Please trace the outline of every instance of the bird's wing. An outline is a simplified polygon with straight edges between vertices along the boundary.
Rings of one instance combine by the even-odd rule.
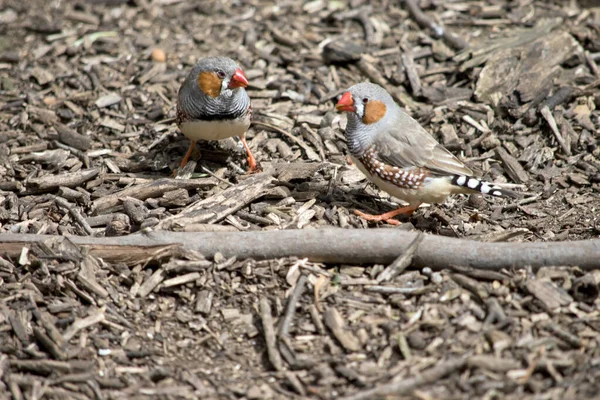
[[[435,174],[444,175],[465,175],[470,176],[474,173],[451,153],[435,140],[421,125],[402,110],[399,110],[384,130],[377,134],[373,143],[376,147],[379,158],[385,163],[404,169],[415,167],[425,167]]]

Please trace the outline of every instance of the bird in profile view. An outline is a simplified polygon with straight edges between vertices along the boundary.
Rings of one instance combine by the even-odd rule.
[[[383,88],[375,84],[364,82],[352,86],[344,93],[336,105],[336,110],[348,113],[345,134],[352,160],[371,182],[389,194],[408,203],[409,205],[380,215],[370,215],[356,210],[355,214],[366,220],[375,221],[385,221],[391,224],[399,224],[393,217],[401,214],[409,216],[423,203],[442,203],[448,195],[458,193],[481,193],[493,196],[517,197],[516,193],[473,177],[473,171],[440,144],[416,121],[397,105],[389,93]]]
[[[249,172],[256,170],[256,162],[245,139],[245,134],[251,122],[252,112],[250,99],[245,89],[248,85],[248,81],[243,71],[232,59],[224,57],[202,58],[191,70],[179,90],[178,94],[176,122],[180,130],[191,142],[190,146],[181,163],[180,169],[186,165],[197,141],[201,140],[219,140],[236,136],[240,137],[248,156]]]

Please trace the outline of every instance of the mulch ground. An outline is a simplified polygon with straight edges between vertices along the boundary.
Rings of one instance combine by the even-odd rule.
[[[0,0],[0,235],[14,233],[96,236],[120,236],[150,229],[217,230],[315,229],[330,226],[355,229],[412,229],[447,236],[488,241],[559,241],[598,238],[600,231],[600,133],[600,10],[593,1],[379,1],[197,2],[181,0],[110,0],[61,2]],[[558,266],[534,271],[526,267],[490,273],[455,266],[442,271],[409,269],[383,285],[376,279],[385,265],[324,265],[294,258],[258,261],[217,256],[208,260],[196,252],[183,250],[146,262],[107,263],[66,242],[47,242],[0,259],[0,398],[143,398],[268,399],[291,398],[497,398],[576,399],[598,397],[600,379],[598,273]],[[346,87],[366,79],[380,84],[443,144],[486,178],[525,192],[519,201],[458,195],[439,205],[423,206],[399,227],[366,223],[352,212],[384,212],[395,208],[394,200],[370,184],[346,159],[345,118],[334,111],[334,104]],[[237,59],[247,75],[255,120],[247,138],[264,174],[248,177],[244,150],[236,140],[199,144],[188,169],[171,178],[189,144],[174,125],[174,109],[178,87],[199,56],[224,55]]]

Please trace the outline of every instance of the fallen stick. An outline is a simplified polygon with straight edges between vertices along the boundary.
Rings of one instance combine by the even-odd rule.
[[[419,387],[436,382],[445,377],[453,373],[459,373],[467,364],[468,359],[465,357],[441,362],[435,366],[417,375],[377,386],[375,388],[366,390],[341,398],[343,400],[364,400],[376,398],[383,398],[387,396],[398,396],[410,393]]]
[[[426,29],[431,29],[435,37],[440,37],[444,39],[448,45],[458,50],[462,50],[468,47],[468,43],[458,36],[446,30],[435,22],[421,10],[416,0],[403,0],[408,10],[411,15],[421,28]]]
[[[77,236],[68,236],[73,244],[87,248],[90,253],[107,261],[122,260],[125,253],[131,259],[137,254],[144,262],[148,260],[151,250],[175,248],[179,246],[199,252],[211,259],[217,251],[228,257],[235,256],[239,259],[251,258],[260,260],[294,256],[308,259],[314,262],[364,264],[390,264],[406,250],[419,233],[394,229],[352,229],[328,228],[324,229],[236,232],[180,232],[160,231],[116,237],[105,237],[101,238]],[[590,240],[559,242],[496,243],[476,241],[425,234],[413,257],[413,265],[419,267],[429,266],[433,269],[444,269],[452,265],[491,270],[518,268],[528,266],[536,268],[546,266],[576,266],[588,270],[600,268],[600,240]],[[0,254],[7,254],[12,257],[18,257],[23,247],[50,240],[59,241],[67,238],[62,236],[2,233],[0,237]],[[166,252],[159,252],[155,259]]]

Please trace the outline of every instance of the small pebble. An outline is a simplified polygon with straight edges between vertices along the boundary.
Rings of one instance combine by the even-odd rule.
[[[468,203],[470,206],[479,210],[485,210],[487,204],[483,196],[483,195],[476,193],[478,194],[471,194],[469,197]]]
[[[161,49],[157,48],[152,51],[151,56],[154,61],[161,62],[165,62],[166,60],[166,55],[164,51]]]
[[[437,284],[438,284],[442,283],[443,279],[443,276],[438,272],[433,272],[431,275],[430,279],[432,283]]]

